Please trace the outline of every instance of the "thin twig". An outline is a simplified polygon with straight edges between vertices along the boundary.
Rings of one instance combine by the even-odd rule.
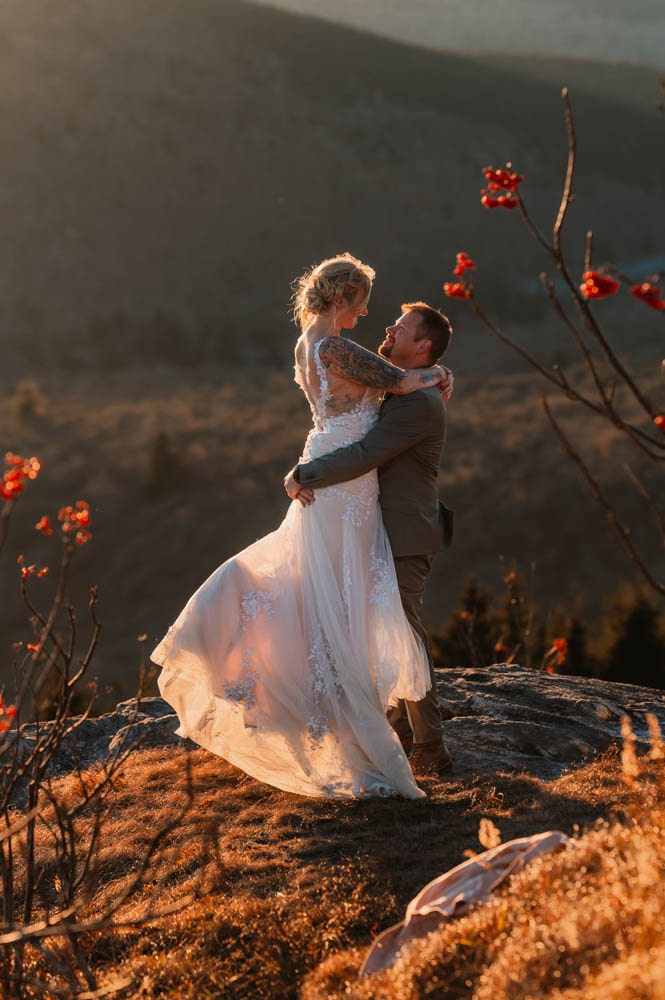
[[[6,500],[0,514],[0,552],[1,552],[7,540],[9,529],[9,522],[15,502],[14,500]]]
[[[510,339],[487,315],[483,310],[472,291],[468,300],[477,316],[487,327],[504,345],[509,347],[523,358],[527,363],[541,374],[543,378],[555,385],[559,389],[565,392],[565,384],[558,375],[554,375],[546,369],[525,349]]]
[[[109,929],[121,929],[139,926],[179,912],[188,907],[196,898],[194,894],[190,893],[169,904],[154,909],[150,908],[133,918],[114,919],[115,911],[104,917],[84,922],[71,922],[53,923],[45,920],[27,927],[14,928],[10,931],[0,935],[0,948],[20,942],[28,942],[38,948],[38,941],[47,938],[86,934]],[[69,909],[68,918],[75,915],[76,910]]]
[[[554,225],[553,242],[558,268],[577,306],[581,312],[586,326],[600,345],[608,361],[630,390],[633,395],[648,415],[653,418],[656,414],[652,404],[639,388],[610,345],[598,324],[587,300],[581,293],[567,268],[561,244],[561,232],[569,205],[572,199],[571,195],[576,156],[576,136],[573,116],[567,88],[563,88],[562,95],[568,140],[568,161],[565,181],[558,214]]]
[[[665,461],[665,450],[661,441],[655,439],[640,428],[633,425],[623,419],[614,408],[615,386],[613,382],[604,386],[593,355],[576,326],[566,312],[556,292],[553,282],[541,273],[541,280],[545,287],[550,301],[559,317],[571,334],[583,358],[601,400],[601,405],[593,402],[587,397],[570,386],[563,373],[560,373],[568,388],[566,394],[570,399],[583,404],[598,414],[606,416],[612,424],[626,434],[640,450],[656,461]],[[655,445],[659,450],[654,452],[649,445]]]
[[[644,444],[644,440],[661,448],[660,442],[655,441],[638,428],[624,421],[613,408],[611,395],[603,387],[590,355],[590,362],[598,389],[602,396],[603,404],[597,403],[572,386],[564,372],[556,365],[553,370],[554,374],[546,369],[537,359],[503,332],[484,311],[471,291],[468,301],[477,316],[499,341],[519,355],[545,379],[555,386],[565,396],[572,401],[581,404],[593,412],[608,419],[634,441],[637,446],[654,460],[665,461],[665,449],[662,453],[653,451]],[[578,331],[561,310],[562,315],[574,336],[579,337]],[[553,300],[555,307],[558,301],[555,296]]]
[[[589,487],[595,500],[605,510],[609,520],[619,535],[629,557],[652,588],[661,595],[665,595],[665,584],[659,583],[654,577],[638,552],[632,540],[630,531],[620,519],[614,507],[601,490],[598,480],[591,473],[584,460],[574,448],[551,411],[546,397],[541,394],[541,404],[563,450],[577,465]]]
[[[518,203],[522,217],[533,237],[550,255],[555,255],[554,247],[547,241],[538,228],[527,209],[526,204],[518,189],[517,193]]]
[[[586,236],[586,243],[585,254],[584,271],[587,272],[591,270],[592,264],[593,238],[593,232],[589,229]]]
[[[47,638],[52,632],[58,614],[64,601],[65,594],[71,560],[72,552],[70,545],[65,545],[61,564],[58,584],[49,615],[40,633],[37,644],[37,650],[33,653],[31,662],[16,700],[22,703],[30,683],[41,651],[44,647]]]
[[[572,185],[575,167],[576,155],[576,137],[572,112],[567,88],[563,88],[562,93],[568,140],[568,155],[565,181],[559,208],[553,229],[553,247],[558,259],[562,260],[561,239],[561,233],[569,205],[572,200]]]
[[[657,522],[661,535],[661,540],[665,546],[665,515],[653,496],[646,488],[634,471],[626,464],[623,468],[645,501],[651,509]]]

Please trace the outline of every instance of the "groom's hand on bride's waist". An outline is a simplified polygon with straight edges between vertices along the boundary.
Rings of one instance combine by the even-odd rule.
[[[306,507],[313,503],[315,498],[313,490],[303,488],[296,479],[294,473],[295,470],[291,470],[284,479],[284,488],[288,495],[292,500],[296,499],[300,502],[302,506]]]

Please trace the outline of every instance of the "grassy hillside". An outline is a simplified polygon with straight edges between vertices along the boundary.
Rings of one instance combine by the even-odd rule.
[[[579,139],[578,192],[566,238],[580,267],[586,226],[596,227],[596,253],[622,262],[663,254],[665,136],[653,71],[589,63],[458,56],[419,49],[307,18],[231,0],[145,0],[59,4],[57,14],[44,0],[4,8],[0,92],[2,242],[0,252],[0,441],[4,449],[41,455],[45,473],[19,507],[12,551],[54,560],[31,530],[39,515],[82,496],[94,505],[95,541],[77,555],[80,600],[88,583],[99,583],[105,628],[96,665],[113,701],[134,687],[139,633],[157,640],[189,594],[220,561],[279,523],[286,507],[281,478],[298,456],[309,423],[305,405],[290,379],[294,330],[287,319],[288,282],[310,262],[346,246],[379,269],[370,315],[359,336],[374,346],[399,302],[422,296],[437,304],[458,248],[475,255],[478,294],[546,364],[572,357],[559,329],[549,321],[535,278],[545,263],[523,237],[517,216],[489,214],[479,206],[480,167],[511,159],[528,175],[522,189],[543,227],[556,207],[566,150],[558,87],[571,81]],[[447,358],[458,376],[441,488],[458,513],[456,545],[433,571],[428,602],[430,623],[439,628],[469,571],[498,583],[508,559],[536,565],[537,596],[545,603],[564,597],[573,584],[592,611],[628,572],[615,541],[559,455],[539,415],[533,384],[507,352],[471,323],[462,303],[448,302],[457,332]],[[602,304],[614,342],[660,392],[654,372],[662,356],[662,317],[626,300]],[[47,400],[43,416],[28,424],[14,420],[16,381],[36,377]],[[165,493],[148,495],[151,454],[160,432],[167,432],[176,454]],[[613,435],[590,424],[581,429],[586,448],[620,475],[624,455]],[[13,587],[3,580],[0,625],[3,644],[25,637],[24,617]],[[620,500],[634,510],[637,496],[624,484]]]
[[[663,820],[662,761],[644,762],[638,784],[626,779],[614,751],[550,783],[525,775],[488,774],[422,781],[429,797],[415,802],[395,799],[340,802],[302,799],[261,785],[203,750],[191,754],[195,805],[169,835],[167,849],[149,869],[146,888],[123,907],[121,917],[137,919],[156,884],[164,907],[197,890],[198,899],[183,911],[138,927],[110,928],[83,938],[81,947],[102,988],[117,989],[118,1000],[170,998],[193,1000],[333,1000],[347,996],[361,1000],[442,1000],[449,997],[594,1000],[660,999],[663,966],[661,829]],[[358,981],[357,972],[375,934],[403,918],[407,903],[429,881],[481,849],[477,832],[482,818],[493,821],[504,841],[554,828],[576,837],[576,848],[534,863],[498,891],[496,901],[413,944],[389,972]],[[112,784],[101,836],[102,886],[86,912],[93,918],[122,893],[154,830],[179,815],[185,795],[185,752],[168,749],[132,754],[127,771]],[[49,859],[53,840],[44,827],[38,831],[38,852],[45,871],[37,898],[39,909],[55,903]],[[69,800],[79,794],[80,781],[69,776],[55,780],[53,792]],[[77,838],[85,844],[94,820],[87,812],[77,819]],[[28,967],[33,979],[43,983],[46,972],[37,960]],[[583,834],[578,830],[605,816],[611,821]]]
[[[46,0],[4,7],[0,99],[2,243],[0,247],[0,378],[24,372],[37,377],[56,364],[70,370],[93,365],[124,368],[159,357],[178,364],[287,360],[291,335],[285,320],[289,281],[313,260],[347,247],[377,267],[376,315],[388,315],[403,298],[441,299],[441,283],[460,247],[477,257],[483,287],[506,317],[542,327],[542,297],[532,283],[545,261],[519,236],[519,219],[491,216],[478,205],[481,166],[511,159],[528,176],[523,191],[544,226],[556,207],[566,149],[559,95],[561,84],[571,83],[579,133],[578,203],[571,212],[570,245],[581,265],[583,234],[590,225],[597,229],[597,253],[624,262],[663,253],[665,130],[655,108],[659,97],[655,71],[595,63],[541,62],[440,54],[237,0],[136,0],[105,4],[62,0],[56,12]],[[460,356],[471,366],[483,366],[482,355],[470,349]]]
[[[139,656],[136,636],[147,633],[151,645],[163,634],[186,600],[218,564],[279,524],[289,504],[281,486],[284,474],[299,457],[310,419],[305,401],[287,374],[260,368],[252,380],[244,370],[209,367],[182,372],[165,367],[100,376],[55,374],[43,380],[44,414],[30,424],[18,423],[11,394],[0,397],[0,440],[19,453],[41,456],[44,471],[17,504],[10,543],[1,562],[0,636],[4,674],[10,667],[10,642],[30,640],[12,563],[21,551],[29,562],[56,564],[56,541],[38,536],[32,527],[42,515],[83,497],[92,505],[94,541],[76,553],[74,593],[84,633],[86,587],[98,583],[103,631],[93,670],[109,689],[101,703],[109,706],[134,692]],[[531,376],[473,377],[460,370],[449,410],[448,440],[441,473],[441,493],[456,511],[456,539],[452,548],[436,559],[428,585],[426,612],[431,627],[441,629],[470,572],[497,591],[513,558],[528,576],[534,563],[535,598],[543,610],[576,595],[590,615],[597,613],[602,599],[632,575],[613,533],[558,450],[540,410]],[[623,475],[624,448],[616,432],[561,408],[562,419],[597,471],[609,472],[609,489],[633,525],[638,540],[656,561],[657,543],[635,490]],[[166,432],[171,440],[157,473],[150,467],[158,433]],[[33,594],[50,594],[54,580],[33,581]],[[643,385],[657,398],[661,385],[647,373]],[[662,487],[652,470],[647,480],[657,497]]]
[[[486,0],[422,0],[406,5],[400,0],[312,0],[260,0],[267,5],[290,11],[309,14],[415,44],[448,50],[549,54],[586,57],[604,60],[663,65],[665,46],[665,20],[660,0],[634,0],[628,5],[619,0],[589,0],[582,6],[574,0],[492,0],[490,17]]]

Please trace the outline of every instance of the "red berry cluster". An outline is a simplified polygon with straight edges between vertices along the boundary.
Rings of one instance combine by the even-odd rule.
[[[10,501],[15,500],[24,489],[25,480],[36,480],[42,464],[34,457],[27,459],[8,451],[5,455],[5,463],[7,467],[0,483],[0,498]]]
[[[481,204],[485,207],[491,209],[500,207],[510,210],[515,208],[519,203],[519,196],[515,194],[524,177],[513,171],[510,163],[504,168],[496,168],[489,166],[483,168],[483,173],[487,181],[487,187],[481,190]]]
[[[16,707],[12,705],[6,706],[2,696],[0,693],[0,733],[4,733],[9,729],[12,721],[16,717],[17,713]]]
[[[462,277],[467,270],[475,270],[476,266],[475,262],[470,257],[466,252],[459,252],[456,256],[456,265],[453,271],[454,276]]]
[[[62,507],[58,514],[58,519],[62,524],[63,536],[72,537],[78,546],[85,544],[93,537],[89,529],[90,521],[90,514],[89,505],[86,501],[78,500],[74,506]]]
[[[443,286],[444,292],[448,297],[464,299],[470,298],[471,292],[471,287],[464,281],[458,281],[454,282],[445,282]],[[456,265],[453,270],[453,274],[459,278],[463,278],[466,271],[470,271],[475,270],[476,264],[466,252],[458,252],[456,256]]]
[[[568,654],[568,645],[567,638],[553,638],[551,647],[548,651],[545,656],[544,666],[547,673],[554,673],[554,665],[560,666],[566,661]]]
[[[466,299],[470,298],[470,290],[465,284],[458,282],[445,282],[443,288],[444,288],[444,292],[448,297],[455,298]]]
[[[557,664],[560,665],[566,660],[568,653],[568,644],[566,638],[554,638],[552,641],[552,649],[551,651],[555,653],[557,658]]]
[[[48,574],[50,568],[46,567],[41,568],[34,564],[29,565],[25,565],[23,555],[18,555],[17,562],[20,568],[21,576],[24,580],[32,576],[36,576],[37,578],[41,578]]]
[[[630,293],[635,297],[656,310],[661,310],[665,309],[665,301],[663,298],[663,290],[660,285],[645,281],[640,284],[631,286]]]
[[[582,278],[582,283],[579,287],[582,294],[586,299],[600,299],[614,294],[618,291],[620,284],[618,280],[600,271],[584,271]],[[630,293],[636,298],[655,310],[665,310],[665,300],[663,296],[663,288],[654,281],[643,281],[642,283],[630,286]]]
[[[53,530],[51,526],[49,517],[45,515],[40,518],[40,519],[35,525],[35,529],[46,536],[53,535]]]
[[[586,299],[600,299],[615,294],[619,287],[619,281],[607,275],[597,271],[585,271],[582,276],[582,283],[579,287],[582,294]]]

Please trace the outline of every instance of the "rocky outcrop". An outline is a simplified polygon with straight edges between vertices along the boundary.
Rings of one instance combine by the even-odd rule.
[[[195,746],[191,742],[175,735],[178,720],[171,707],[161,697],[143,698],[138,705],[136,699],[119,703],[114,712],[100,717],[86,719],[74,728],[70,734],[61,741],[50,762],[48,773],[53,776],[71,772],[77,766],[84,769],[127,750],[149,749],[157,747],[172,747]],[[27,724],[21,727],[18,738],[20,742],[19,755],[24,757],[30,754],[37,741],[49,731],[52,723],[46,722],[38,724]]]
[[[466,773],[521,772],[545,779],[553,779],[569,767],[621,740],[621,717],[628,716],[639,746],[648,747],[647,713],[654,714],[665,731],[665,691],[583,678],[552,675],[514,665],[503,664],[480,668],[439,670],[438,687],[446,720],[445,737],[455,761],[455,776]],[[68,773],[76,764],[85,768],[123,749],[195,746],[174,734],[179,722],[170,706],[159,697],[121,702],[113,713],[84,721],[62,745],[52,761],[52,774]],[[35,725],[25,725],[20,731],[22,750],[29,751],[38,736]]]
[[[637,740],[637,749],[648,747],[647,713],[654,714],[665,732],[665,691],[592,679],[555,675],[503,663],[485,668],[440,670],[438,688],[446,719],[446,739],[456,763],[456,774],[464,772],[521,771],[546,780],[556,778],[568,767],[621,740],[621,717],[627,716]]]

